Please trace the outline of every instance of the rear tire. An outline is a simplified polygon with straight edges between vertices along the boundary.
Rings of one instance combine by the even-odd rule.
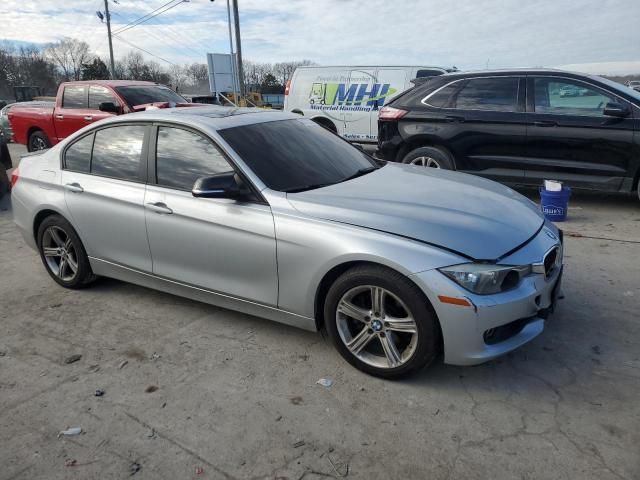
[[[455,168],[454,162],[450,154],[443,149],[438,147],[426,146],[412,150],[402,159],[402,163],[418,165],[431,168],[439,168],[449,170],[454,170]]]
[[[330,338],[338,351],[350,364],[371,375],[392,379],[400,377],[430,364],[440,351],[440,330],[436,315],[422,291],[404,275],[385,267],[377,265],[364,265],[352,268],[339,277],[329,289],[324,306],[325,325]]]
[[[37,236],[38,249],[43,263],[48,273],[57,283],[66,288],[77,289],[85,287],[96,278],[92,271],[86,252],[77,234],[69,222],[60,215],[51,215],[43,220],[38,229]]]
[[[51,143],[45,133],[39,130],[35,130],[29,137],[27,147],[29,152],[32,152],[47,149],[51,147]]]

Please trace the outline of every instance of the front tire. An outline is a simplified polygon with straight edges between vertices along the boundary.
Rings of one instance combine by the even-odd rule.
[[[28,151],[31,152],[47,149],[51,147],[51,143],[45,133],[39,130],[38,130],[31,133],[28,140]]]
[[[324,319],[328,334],[339,353],[351,364],[366,373],[385,378],[397,378],[430,364],[439,352],[440,334],[437,318],[428,301],[419,288],[404,275],[382,266],[366,265],[352,268],[339,277],[328,291],[324,306]]]
[[[455,169],[454,163],[452,157],[443,148],[428,146],[413,149],[402,159],[402,163],[417,165],[429,168],[437,168],[451,170]]]
[[[87,286],[95,277],[93,273],[85,250],[77,234],[69,222],[59,215],[51,215],[40,224],[37,234],[37,245],[43,263],[48,273],[57,283],[66,288],[77,289]]]

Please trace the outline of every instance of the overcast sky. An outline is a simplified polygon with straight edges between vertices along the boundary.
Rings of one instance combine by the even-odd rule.
[[[611,74],[640,73],[640,0],[275,0],[239,0],[243,54],[246,59],[268,62],[308,59],[320,64],[419,65],[457,66],[462,69],[473,69],[535,66],[564,67],[595,73]],[[229,51],[226,0],[193,0],[180,4],[149,22],[130,29],[114,39],[115,58],[123,56],[135,45],[173,63],[205,62],[206,51],[225,53]],[[42,44],[67,36],[85,40],[104,60],[108,58],[106,27],[96,16],[96,11],[104,9],[104,0],[0,0],[0,40],[21,41]],[[168,2],[170,0],[109,0],[114,31]]]

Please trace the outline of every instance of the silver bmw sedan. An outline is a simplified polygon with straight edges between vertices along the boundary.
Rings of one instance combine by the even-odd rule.
[[[481,178],[455,172],[390,163],[382,164],[312,121],[287,113],[217,107],[157,110],[116,117],[88,126],[47,151],[25,156],[12,177],[12,197],[15,220],[27,243],[39,252],[45,269],[60,286],[77,289],[88,285],[99,276],[111,277],[311,330],[325,328],[339,353],[355,367],[372,374],[392,379],[429,364],[442,352],[446,364],[467,365],[481,363],[519,347],[540,334],[558,296],[563,256],[561,231],[544,219],[536,205],[511,189]]]

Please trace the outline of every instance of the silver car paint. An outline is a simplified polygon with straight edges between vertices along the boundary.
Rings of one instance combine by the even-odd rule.
[[[320,282],[331,269],[347,262],[368,261],[383,264],[408,276],[422,289],[438,314],[445,341],[445,360],[450,363],[466,364],[477,363],[509,350],[532,338],[542,330],[543,320],[536,320],[509,341],[489,347],[478,340],[485,329],[517,319],[524,313],[536,315],[531,303],[535,290],[547,301],[555,281],[545,281],[544,276],[530,275],[514,290],[497,295],[481,296],[473,295],[438,272],[436,268],[469,261],[465,257],[430,244],[429,225],[423,222],[416,240],[402,237],[414,227],[403,226],[404,233],[383,231],[379,219],[365,218],[366,207],[356,206],[356,186],[371,195],[366,178],[392,171],[395,183],[398,175],[441,180],[453,189],[455,176],[460,175],[463,185],[470,185],[476,197],[486,188],[485,210],[530,215],[526,201],[505,188],[484,180],[478,185],[457,173],[433,172],[427,176],[390,165],[377,172],[342,184],[354,186],[349,201],[354,208],[352,218],[348,218],[344,209],[328,208],[332,215],[318,215],[323,203],[335,206],[338,201],[332,194],[323,202],[320,197],[324,188],[307,194],[286,194],[269,190],[217,134],[217,129],[240,124],[300,118],[295,115],[271,112],[228,116],[229,109],[203,109],[211,113],[211,117],[176,109],[127,115],[126,121],[169,122],[197,128],[215,140],[262,193],[268,205],[240,205],[236,202],[194,198],[172,192],[164,196],[165,203],[178,214],[164,216],[144,208],[144,203],[160,200],[160,187],[144,186],[145,196],[131,211],[143,210],[145,221],[130,213],[122,223],[120,200],[114,200],[110,206],[96,206],[95,217],[117,230],[97,227],[104,236],[129,235],[125,230],[151,226],[151,252],[135,247],[128,251],[118,252],[116,239],[98,239],[96,246],[90,243],[96,232],[84,233],[64,198],[89,197],[88,192],[76,193],[65,191],[64,186],[71,178],[61,174],[61,153],[65,146],[81,135],[81,131],[40,155],[25,158],[20,166],[20,180],[12,192],[15,221],[29,245],[35,248],[33,221],[40,210],[51,210],[67,218],[77,230],[89,253],[93,272],[309,329],[315,329],[316,294]],[[530,220],[523,226],[525,233],[505,229],[499,250],[488,244],[486,253],[481,249],[489,236],[475,236],[472,227],[455,237],[456,251],[488,259],[520,245],[522,238],[535,234],[535,221]],[[557,244],[557,228],[549,224],[522,248],[500,262],[516,260],[520,263],[541,262],[546,241]],[[440,303],[437,295],[464,297],[473,302],[475,309]],[[463,208],[457,199],[451,216],[476,225],[475,219],[459,214]],[[210,246],[203,239],[213,232],[226,238],[223,247],[213,239]],[[437,241],[448,248],[441,221],[432,227],[439,231]],[[207,208],[216,208],[223,216],[198,219]],[[154,245],[159,253],[158,271],[147,263],[153,257]],[[172,248],[180,250],[180,263],[167,258]],[[93,124],[82,131],[120,121],[115,118]],[[388,218],[390,213],[377,204],[375,215]],[[397,192],[398,202],[406,203],[408,199],[402,189]],[[461,192],[439,191],[438,195],[465,194]],[[261,256],[271,254],[274,239],[276,252],[266,259]],[[537,212],[538,223],[542,224],[544,218]],[[555,239],[546,234],[547,229],[556,235]],[[187,229],[168,232],[165,228]],[[422,199],[426,206],[434,200]],[[223,259],[217,266],[214,258]],[[156,238],[168,234],[168,239]]]
[[[290,196],[292,205],[303,214],[393,233],[448,248],[475,259],[497,259],[533,236],[541,228],[543,221],[538,208],[530,201],[506,186],[475,176],[444,170],[401,164],[390,164],[368,175],[321,189],[313,190]]]

